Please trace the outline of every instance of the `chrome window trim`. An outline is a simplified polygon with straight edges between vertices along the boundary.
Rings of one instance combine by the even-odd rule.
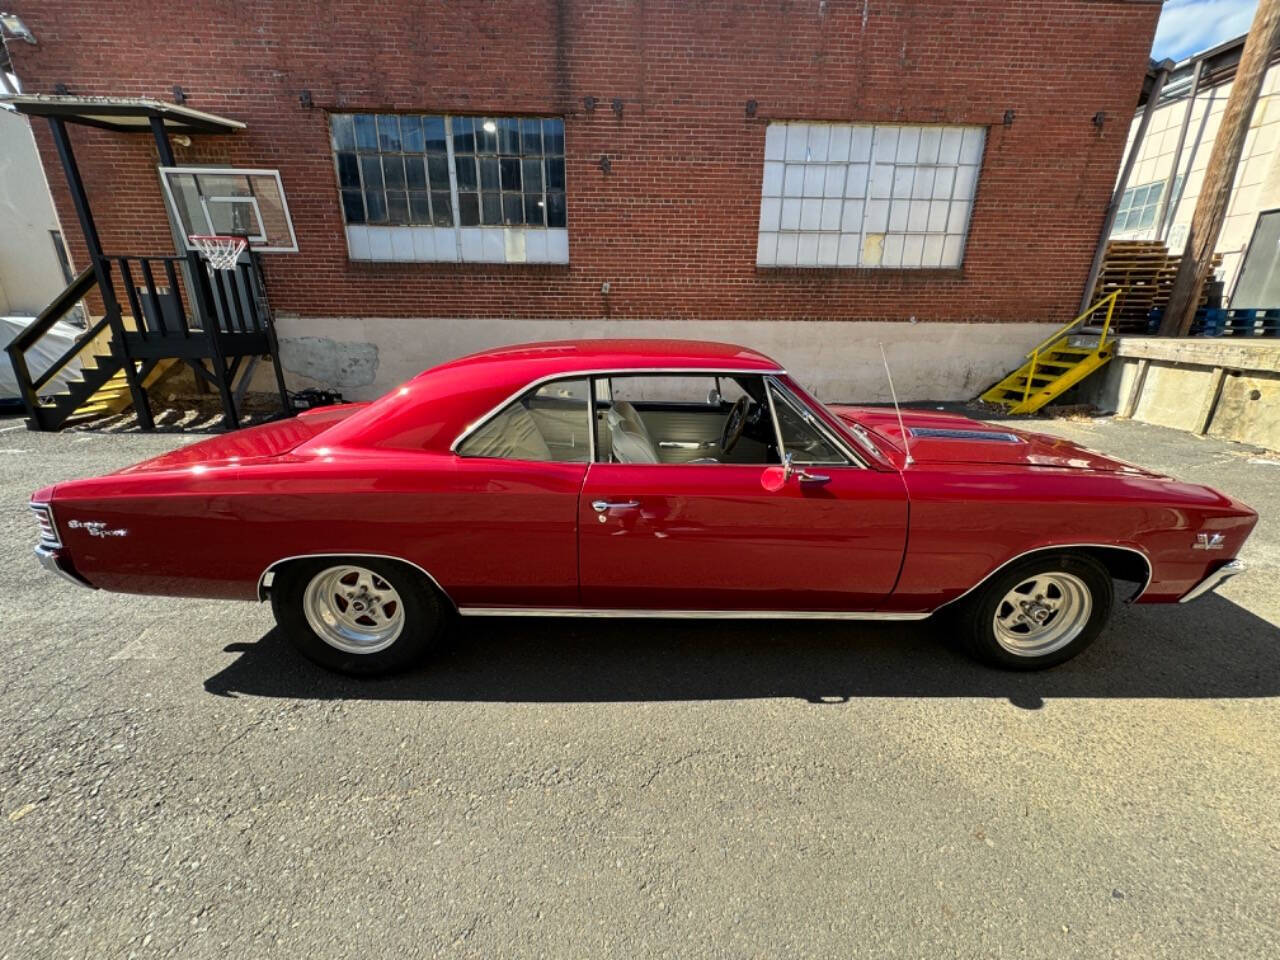
[[[494,607],[469,606],[459,608],[458,613],[463,616],[504,616],[537,617],[658,619],[781,619],[826,620],[912,621],[923,620],[930,616],[930,612],[821,611],[735,610],[629,609],[591,608]]]
[[[597,410],[595,394],[597,380],[594,376],[585,378],[588,393],[587,402],[588,430],[588,456],[586,462],[588,466],[596,461],[597,453]]]
[[[869,435],[865,427],[856,422],[848,423],[838,416],[817,398],[810,395],[811,404],[796,396],[811,412],[815,412],[815,407],[822,412],[815,418],[839,438],[842,449],[852,450],[845,436],[846,430],[851,436],[862,452],[854,451],[854,457],[869,468],[873,462],[894,469],[892,462]],[[797,384],[807,395],[808,391],[802,385]],[[793,396],[795,392],[788,390]]]
[[[868,465],[863,457],[857,454],[842,437],[838,436],[821,417],[816,416],[810,406],[792,392],[774,376],[766,376],[766,394],[769,398],[781,455],[784,448],[780,428],[769,387],[774,386],[796,411],[800,413],[805,422],[836,448],[845,457],[847,462],[843,464],[809,464],[813,466],[851,466],[861,469],[866,469]]]
[[[401,556],[379,553],[328,551],[287,556],[270,563],[260,575],[257,581],[256,591],[258,600],[263,602],[273,584],[276,568],[286,563],[297,560],[356,557],[391,560],[413,567],[426,577],[452,607],[457,610],[457,605],[435,577],[422,566]]]
[[[771,388],[772,378],[764,378],[764,391],[774,429],[774,434],[777,445],[780,462],[785,464],[786,456],[785,444],[781,433],[780,422],[778,418]]]
[[[1033,548],[1019,553],[1000,564],[981,578],[969,588],[954,598],[934,608],[935,612],[960,601],[978,589],[1004,569],[1015,562],[1037,553],[1078,548],[1094,548],[1122,550],[1139,556],[1147,567],[1147,576],[1141,587],[1127,602],[1131,603],[1137,601],[1149,587],[1154,575],[1154,568],[1149,556],[1141,549],[1111,543],[1089,542],[1070,543],[1052,544]]]
[[[473,433],[482,427],[505,408],[528,392],[552,381],[585,378],[623,376],[672,375],[707,376],[718,376],[746,375],[764,377],[785,375],[786,371],[780,368],[750,369],[658,368],[625,368],[605,367],[559,372],[541,377],[527,383],[465,427],[449,447],[450,452],[463,457],[458,451],[459,446]],[[593,449],[591,463],[597,462]]]

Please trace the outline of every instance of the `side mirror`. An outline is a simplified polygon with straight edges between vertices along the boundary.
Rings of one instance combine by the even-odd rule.
[[[789,482],[793,477],[800,483],[819,485],[830,481],[830,475],[814,474],[803,468],[796,468],[793,464],[793,456],[792,452],[786,452],[783,459],[783,483]]]
[[[830,476],[812,473],[805,469],[795,467],[792,454],[788,452],[784,455],[782,466],[772,466],[765,469],[761,481],[762,485],[768,492],[777,492],[794,478],[800,484],[811,485],[821,485],[830,482]]]

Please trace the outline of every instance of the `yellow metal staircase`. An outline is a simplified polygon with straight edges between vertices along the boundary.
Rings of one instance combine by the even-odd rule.
[[[1112,357],[1114,338],[1108,340],[1116,300],[1122,291],[1117,290],[1065,325],[1029,352],[1025,363],[982,394],[980,401],[1005,407],[1010,413],[1018,414],[1035,412],[1108,362]],[[1101,331],[1093,342],[1093,335],[1079,329],[1084,322],[1105,306],[1106,312]]]

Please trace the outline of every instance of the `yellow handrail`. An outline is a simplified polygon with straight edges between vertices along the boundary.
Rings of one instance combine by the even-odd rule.
[[[1098,345],[1099,349],[1106,344],[1116,302],[1123,289],[1118,289],[1089,308],[1084,312],[1034,347],[1026,356],[1030,361],[1024,385],[1023,404],[1029,399],[1032,384],[1038,365],[1040,352],[1047,347],[1059,341],[1073,329],[1105,304],[1107,308],[1105,319]]]
[[[1123,290],[1119,289],[1093,305],[1074,319],[1060,328],[1026,354],[1029,359],[1038,353],[1051,343],[1059,339],[1073,328],[1081,323],[1104,305],[1108,307],[1102,336],[1098,346],[1104,345],[1114,309],[1116,301]]]

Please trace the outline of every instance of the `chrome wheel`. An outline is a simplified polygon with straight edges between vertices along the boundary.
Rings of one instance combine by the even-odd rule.
[[[992,625],[995,639],[1004,650],[1021,657],[1040,657],[1061,649],[1079,636],[1089,622],[1093,607],[1092,594],[1084,581],[1074,575],[1063,572],[1045,572],[1027,578],[1007,592],[996,607]]]
[[[306,619],[312,630],[328,645],[347,653],[370,654],[386,649],[400,636],[405,624],[404,605],[395,588],[381,576],[361,566],[343,565],[328,568],[314,575],[304,590],[302,605]]]

